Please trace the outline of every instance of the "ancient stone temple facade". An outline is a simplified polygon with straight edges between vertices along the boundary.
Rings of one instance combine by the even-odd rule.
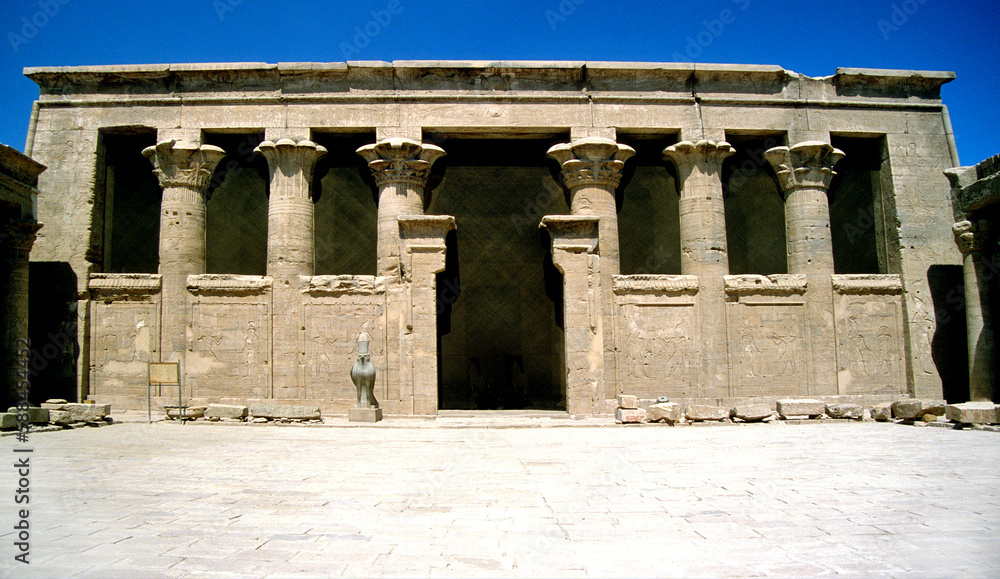
[[[76,365],[59,374],[73,376],[77,397],[145,408],[148,362],[178,361],[184,397],[209,401],[310,401],[329,413],[346,414],[357,396],[349,374],[359,333],[370,333],[376,397],[388,415],[434,415],[439,409],[542,408],[584,415],[612,412],[616,394],[710,402],[793,397],[888,400],[906,397],[937,398],[967,389],[966,371],[954,349],[964,344],[961,320],[941,316],[948,288],[961,283],[962,255],[952,240],[950,189],[943,170],[959,164],[940,90],[953,73],[844,69],[813,79],[775,66],[537,62],[358,62],[37,68],[24,71],[42,90],[32,115],[27,152],[50,168],[40,178],[39,218],[46,223],[32,252],[33,267],[52,273],[50,309],[76,319]]]

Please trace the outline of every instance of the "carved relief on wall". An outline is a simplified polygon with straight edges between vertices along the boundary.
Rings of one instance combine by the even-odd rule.
[[[145,395],[147,382],[148,362],[158,361],[158,334],[159,304],[154,302],[102,302],[94,301],[92,305],[91,335],[93,370],[92,377],[93,393],[104,395]]]
[[[645,398],[655,398],[662,395],[673,397],[695,396],[700,356],[696,350],[697,330],[695,320],[694,303],[674,304],[652,303],[627,303],[620,306],[620,334],[619,381],[625,392]]]
[[[731,393],[736,396],[768,396],[803,395],[808,379],[808,350],[806,342],[805,315],[804,305],[800,303],[755,302],[740,301],[727,304],[729,313],[729,336],[731,368]]]
[[[207,397],[266,398],[270,396],[270,313],[267,303],[243,303],[204,301],[193,304],[191,353],[186,358],[186,373],[192,388],[192,396]]]
[[[838,382],[840,394],[898,394],[906,391],[902,319],[902,287],[897,275],[873,276],[835,276],[833,281],[837,340]]]
[[[353,401],[358,396],[349,376],[350,369],[355,359],[358,335],[362,332],[367,332],[371,335],[370,354],[378,372],[375,387],[376,398],[384,394],[385,380],[384,308],[383,303],[305,303],[305,335],[302,365],[304,371],[306,394],[311,399],[342,400]]]

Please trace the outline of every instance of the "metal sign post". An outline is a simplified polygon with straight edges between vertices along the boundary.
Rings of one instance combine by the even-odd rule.
[[[179,375],[179,362],[157,363],[148,363],[149,373],[149,378],[147,386],[148,419],[151,424],[151,387],[155,384],[161,387],[160,393],[162,393],[162,385],[175,385],[178,389],[178,419],[182,421],[182,393]]]

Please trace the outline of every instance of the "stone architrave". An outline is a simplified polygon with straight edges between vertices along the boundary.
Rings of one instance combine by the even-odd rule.
[[[0,383],[12,397],[22,383],[20,373],[28,363],[26,349],[29,332],[27,313],[29,297],[29,254],[41,224],[27,221],[9,221],[0,231],[6,235],[0,235],[0,306],[2,310],[0,317],[6,322],[0,328]]]
[[[989,283],[995,274],[988,262],[987,245],[990,237],[988,221],[982,219],[974,221],[965,220],[954,224],[953,229],[956,243],[963,256],[963,264],[966,322],[967,330],[970,401],[992,401],[995,391],[994,358],[996,354],[992,327],[991,309],[985,301],[989,299]]]
[[[723,161],[736,152],[732,146],[722,141],[700,140],[696,142],[682,141],[663,150],[664,158],[672,162],[677,170],[680,189],[679,210],[681,273],[689,275],[697,275],[699,279],[699,301],[702,306],[700,324],[706,328],[726,328],[724,276],[729,273],[725,216],[721,174]],[[724,331],[707,331],[701,333],[701,342],[697,347],[703,352],[700,384],[702,397],[729,396],[729,361],[724,353],[728,351],[727,337]]]
[[[599,248],[599,218],[595,216],[571,216],[558,215],[542,217],[541,226],[549,230],[552,240],[552,256],[555,267],[564,275],[564,314],[567,412],[572,415],[602,414],[604,402],[607,398],[604,367],[603,323],[600,298],[601,268]]]
[[[377,228],[377,276],[399,277],[400,243],[398,217],[405,215],[423,215],[428,202],[427,182],[433,163],[447,154],[438,146],[404,138],[390,138],[358,148],[357,153],[367,161],[379,190]]]
[[[154,164],[154,172],[163,190],[160,215],[159,246],[159,272],[162,277],[161,356],[164,361],[178,361],[186,348],[186,327],[188,318],[186,276],[206,273],[206,212],[205,193],[216,165],[226,155],[220,147],[167,140],[141,151]]]
[[[267,275],[281,278],[297,275],[310,276],[314,274],[314,206],[310,190],[314,166],[317,160],[328,152],[325,148],[308,140],[295,141],[283,137],[276,142],[263,141],[254,151],[264,156],[268,163],[270,175],[270,188],[268,212]]]
[[[679,212],[680,216],[681,274],[706,274],[721,276],[729,274],[724,201],[722,191],[721,171],[724,160],[736,152],[729,143],[701,140],[697,142],[683,141],[666,148],[663,153],[665,158],[673,163],[677,169],[680,186]]]
[[[770,162],[777,174],[785,199],[786,243],[788,274],[832,274],[834,270],[829,204],[827,194],[834,174],[833,167],[845,156],[843,152],[822,141],[805,141],[789,147],[775,147],[765,152],[765,158]]]

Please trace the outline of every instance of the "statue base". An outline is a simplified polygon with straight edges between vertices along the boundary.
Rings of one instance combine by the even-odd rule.
[[[382,408],[350,408],[348,417],[350,422],[359,422],[374,423],[382,420]]]

